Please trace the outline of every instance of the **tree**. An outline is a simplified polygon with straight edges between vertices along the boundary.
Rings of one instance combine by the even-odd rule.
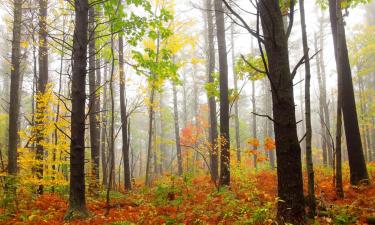
[[[183,172],[182,163],[181,146],[180,142],[179,125],[179,117],[177,105],[177,95],[176,84],[173,83],[173,96],[174,114],[174,125],[175,131],[176,147],[177,155],[178,171],[178,175],[181,176],[182,176]]]
[[[309,211],[309,215],[312,219],[315,215],[316,205],[315,201],[314,184],[314,174],[312,154],[312,136],[311,113],[310,89],[311,77],[310,65],[309,52],[309,48],[307,40],[307,35],[305,17],[304,0],[300,0],[299,2],[301,22],[302,38],[303,44],[303,48],[305,60],[305,100],[306,122],[305,120],[306,126],[306,164],[308,180],[308,194],[309,199],[308,201]]]
[[[87,55],[86,57],[88,40],[88,13],[89,9],[88,0],[76,0],[74,4],[75,8],[75,24],[73,40],[73,62],[72,75],[71,98],[72,102],[71,117],[71,134],[70,157],[70,177],[69,208],[65,216],[65,219],[72,219],[78,217],[87,217],[88,215],[86,207],[85,188],[84,161],[85,141],[84,142],[85,132],[85,102],[86,96],[85,92],[86,88],[86,75]]]
[[[91,171],[90,189],[95,195],[98,194],[99,169],[99,165],[100,131],[98,116],[100,110],[100,106],[98,100],[98,95],[97,91],[98,87],[97,83],[96,74],[97,69],[96,68],[96,48],[95,19],[96,13],[94,7],[90,7],[89,12],[89,48],[88,52],[89,56],[89,69],[88,73],[89,77],[89,119],[90,127],[91,161],[92,168]]]
[[[220,147],[221,151],[220,158],[220,186],[230,185],[230,148],[229,125],[229,111],[228,88],[228,68],[227,55],[225,35],[225,26],[223,8],[221,0],[214,0],[214,4],[216,23],[217,41],[219,52],[219,70],[220,76],[219,80],[220,84]]]
[[[124,187],[128,190],[132,189],[131,188],[130,171],[129,158],[129,151],[128,118],[126,105],[125,86],[124,63],[124,51],[123,49],[124,45],[123,41],[123,37],[120,33],[119,40],[119,57],[120,85],[120,107],[121,115],[122,137],[122,150],[124,165]]]
[[[10,74],[11,80],[10,89],[9,122],[8,155],[8,174],[12,176],[16,175],[17,171],[17,147],[19,140],[18,134],[19,124],[20,102],[20,93],[21,73],[20,69],[21,57],[21,37],[22,15],[23,11],[22,10],[23,0],[14,0],[13,27],[11,61],[11,70]]]
[[[267,54],[268,61],[265,67],[271,83],[273,106],[273,115],[276,143],[277,165],[278,189],[278,196],[282,201],[278,201],[278,209],[277,216],[280,221],[296,224],[303,224],[304,204],[301,157],[301,151],[297,134],[294,99],[293,94],[293,82],[294,72],[290,72],[287,40],[292,24],[290,21],[287,32],[284,31],[283,20],[279,3],[275,0],[264,0],[259,3],[259,12],[264,35],[264,44]],[[291,1],[291,7],[292,7],[295,1]],[[291,14],[293,14],[293,8],[291,8]],[[269,27],[273,27],[272,33]]]
[[[209,140],[211,149],[210,152],[210,163],[211,173],[212,179],[216,182],[218,179],[218,154],[217,143],[218,133],[217,128],[216,105],[215,96],[208,94],[209,118],[209,125],[210,123],[209,132]],[[214,84],[214,79],[213,75],[215,67],[215,61],[214,32],[214,16],[212,12],[213,5],[212,4],[212,0],[205,0],[205,4],[207,11],[206,10],[207,18],[207,43],[208,47],[207,74],[207,84]]]
[[[361,182],[368,182],[368,175],[365,162],[359,128],[355,101],[351,70],[349,62],[345,31],[342,12],[341,12],[343,4],[342,4],[341,0],[329,0],[329,9],[331,25],[335,54],[337,71],[342,83],[342,95],[342,111],[344,120],[345,134],[349,160],[350,174],[350,180],[351,184],[355,185]],[[335,6],[338,5],[338,8]]]

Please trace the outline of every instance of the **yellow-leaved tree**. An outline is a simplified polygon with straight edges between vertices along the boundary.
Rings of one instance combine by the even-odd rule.
[[[48,84],[45,93],[36,93],[35,101],[39,103],[37,107],[42,107],[46,110],[40,115],[37,109],[32,117],[35,118],[34,124],[29,125],[25,129],[20,131],[19,135],[24,146],[18,149],[19,154],[18,161],[20,172],[19,170],[20,186],[24,188],[31,187],[36,187],[42,184],[45,188],[68,184],[66,177],[69,160],[68,160],[70,140],[69,135],[70,120],[68,118],[67,110],[61,107],[57,116],[55,110],[59,100],[53,93],[52,84]],[[44,147],[45,151],[43,160],[38,160],[36,157],[36,145],[39,144]],[[38,131],[42,131],[43,138],[41,142],[37,144],[36,134]],[[43,167],[43,172],[42,176],[37,176],[36,168]]]

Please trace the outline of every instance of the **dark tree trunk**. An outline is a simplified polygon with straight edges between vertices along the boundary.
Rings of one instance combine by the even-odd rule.
[[[45,95],[46,87],[48,81],[48,53],[47,30],[47,14],[48,0],[39,0],[39,75],[38,79],[37,92],[41,98],[44,93]],[[38,165],[36,169],[36,174],[38,179],[41,180],[43,179],[43,162],[44,148],[42,144],[44,137],[43,133],[44,133],[43,117],[45,116],[45,112],[46,108],[39,100],[36,103],[37,116],[36,121],[36,158],[38,161]],[[37,190],[38,194],[43,194],[43,185],[39,185]]]
[[[8,171],[9,175],[16,175],[17,171],[17,149],[19,140],[18,133],[19,124],[20,102],[20,93],[21,73],[20,69],[21,53],[20,45],[21,39],[22,13],[22,0],[14,0],[14,10],[13,14],[14,18],[13,24],[12,45],[11,68],[10,76],[11,80],[10,89],[9,121],[8,156]]]
[[[122,150],[124,165],[124,185],[125,189],[130,190],[131,188],[130,168],[129,161],[129,146],[128,139],[129,141],[128,134],[128,119],[126,105],[125,81],[124,66],[124,47],[123,38],[121,34],[119,37],[119,64],[120,70],[119,68],[120,74],[120,109],[121,113],[122,135]]]
[[[335,52],[337,71],[342,80],[342,90],[346,90],[342,92],[342,109],[344,122],[346,141],[348,153],[350,172],[350,180],[351,184],[355,185],[361,182],[361,181],[368,182],[368,175],[365,162],[361,140],[356,109],[351,71],[349,62],[348,53],[346,42],[345,30],[341,8],[341,0],[329,0],[329,6],[331,25]],[[340,5],[336,8],[336,4]],[[341,57],[338,57],[339,53]]]
[[[305,112],[306,118],[305,122],[306,124],[306,165],[308,181],[308,197],[309,215],[312,219],[315,215],[316,205],[315,199],[314,186],[314,174],[312,152],[312,136],[311,113],[310,89],[311,77],[309,54],[309,48],[307,40],[307,35],[305,17],[304,0],[299,0],[300,11],[301,23],[302,36],[303,44],[303,50],[306,61],[305,62]]]
[[[283,26],[283,21],[278,0],[262,0],[260,3],[260,13],[265,41],[264,42],[268,59],[268,69],[272,90],[274,127],[275,131],[277,162],[278,188],[278,196],[282,201],[278,201],[278,207],[277,218],[282,223],[304,224],[304,201],[302,176],[301,153],[297,132],[295,113],[295,106],[293,92],[293,78],[289,66],[289,62],[287,38]]]
[[[210,161],[211,177],[213,181],[217,182],[218,178],[218,152],[217,143],[218,133],[217,128],[216,105],[215,96],[208,96],[209,118],[209,130],[210,154]],[[214,81],[213,75],[215,68],[215,58],[214,35],[215,37],[214,30],[214,15],[212,11],[213,7],[212,0],[205,0],[207,11],[206,10],[207,18],[207,44],[208,50],[207,71],[208,83],[213,83]]]
[[[179,129],[180,131],[179,124],[179,117],[177,105],[177,93],[176,86],[177,85],[173,84],[173,95],[174,113],[174,126],[175,130],[176,148],[177,153],[178,171],[178,175],[181,176],[182,176],[183,171],[182,164],[182,158],[181,151],[180,138]]]
[[[146,176],[145,181],[146,185],[150,185],[151,184],[150,173],[151,165],[152,147],[153,127],[154,108],[153,107],[154,102],[155,88],[152,86],[154,85],[152,82],[151,86],[152,84],[150,95],[150,103],[148,111],[149,111],[149,115],[148,132],[148,144],[147,151],[146,170]]]
[[[228,68],[227,55],[225,35],[225,25],[223,9],[222,2],[221,0],[214,0],[217,34],[219,57],[220,86],[220,145],[221,149],[220,162],[220,186],[230,185],[230,147],[229,124],[229,112],[228,89]]]
[[[98,102],[98,96],[97,89],[98,89],[96,77],[96,46],[95,48],[96,43],[95,38],[96,38],[95,31],[95,11],[94,7],[90,7],[89,12],[89,35],[90,39],[89,42],[89,73],[88,71],[89,79],[89,119],[90,129],[91,161],[92,167],[90,185],[89,189],[94,195],[98,194],[99,169],[99,165],[100,157],[99,159],[100,137],[100,130],[98,118],[98,114],[100,110]]]
[[[338,198],[343,198],[344,196],[342,180],[342,153],[341,155],[342,150],[341,146],[342,146],[342,96],[343,98],[342,91],[342,76],[340,76],[342,67],[338,67],[338,81],[337,110],[337,114],[336,135],[335,168],[335,182],[336,194]],[[336,50],[338,53],[342,51],[341,50],[340,48]],[[338,59],[342,57],[340,54],[338,57]]]
[[[88,4],[88,0],[75,0],[75,24],[73,40],[73,61],[71,95],[72,101],[71,124],[70,164],[70,184],[69,207],[65,219],[71,219],[77,217],[86,217],[87,215],[85,192],[85,176],[84,172],[85,148],[85,103],[86,95],[85,91],[86,87],[86,70],[87,62],[88,26],[88,12],[89,8]]]
[[[107,118],[108,114],[107,109],[108,111],[107,100],[107,84],[106,86],[108,69],[107,67],[108,63],[104,61],[104,72],[103,77],[104,75],[103,84],[103,103],[101,117],[102,117],[101,138],[101,150],[102,170],[102,184],[105,186],[109,185],[108,184],[108,165],[107,161],[108,161],[106,152],[107,150]]]

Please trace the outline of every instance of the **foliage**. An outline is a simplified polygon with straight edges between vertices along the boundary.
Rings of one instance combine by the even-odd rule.
[[[247,54],[249,55],[237,59],[236,62],[235,66],[235,70],[241,80],[246,78],[250,80],[256,80],[261,79],[265,77],[265,73],[259,71],[264,71],[264,65],[261,56],[254,56],[251,54]]]
[[[48,84],[45,93],[37,93],[35,101],[39,104],[37,105],[45,110],[38,110],[32,115],[35,119],[35,124],[28,126],[25,130],[21,130],[19,133],[21,140],[25,143],[24,147],[18,149],[19,154],[18,161],[20,169],[19,174],[24,178],[19,180],[21,187],[34,187],[38,185],[42,185],[46,187],[50,187],[58,185],[67,185],[67,181],[63,172],[63,170],[68,164],[67,158],[68,158],[70,142],[69,133],[70,123],[66,116],[67,114],[66,110],[61,109],[58,122],[56,119],[56,113],[54,109],[57,105],[59,100],[54,95],[52,91],[52,84]],[[44,147],[44,156],[42,160],[38,160],[35,156],[36,152],[35,146],[38,144]],[[40,165],[43,169],[42,179],[39,179],[34,169]],[[37,144],[36,133],[41,131],[43,138],[41,142]]]
[[[358,76],[363,76],[371,74],[375,71],[375,38],[373,34],[375,33],[375,26],[364,25],[364,26],[357,26],[354,32],[354,36],[349,40],[348,45],[350,53],[350,61],[352,66],[356,67]]]
[[[342,9],[351,8],[353,8],[361,4],[366,4],[372,1],[370,0],[342,0],[341,3],[341,5]],[[316,0],[317,5],[321,7],[323,9],[327,9],[328,7],[329,0]]]

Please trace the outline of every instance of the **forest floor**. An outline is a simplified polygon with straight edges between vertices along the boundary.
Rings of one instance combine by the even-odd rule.
[[[24,196],[18,197],[18,211],[13,215],[5,215],[5,209],[0,209],[0,224],[50,224],[112,224],[116,225],[147,224],[153,225],[160,224],[272,224],[275,217],[275,210],[277,190],[276,172],[268,170],[248,171],[233,169],[231,187],[218,191],[210,181],[209,177],[204,175],[194,177],[188,176],[181,178],[167,175],[159,181],[151,188],[145,188],[140,184],[136,184],[131,192],[112,192],[111,197],[111,207],[109,215],[105,216],[106,207],[104,193],[98,198],[88,197],[88,208],[91,216],[85,220],[76,220],[69,223],[62,221],[68,205],[66,196],[55,194],[47,194],[34,198]],[[315,173],[316,183],[316,192],[319,210],[324,212],[317,216],[315,221],[308,224],[365,224],[366,218],[370,216],[375,216],[375,163],[367,165],[372,182],[371,186],[351,186],[348,182],[348,167],[344,166],[344,185],[345,199],[336,199],[330,169],[317,168]]]

